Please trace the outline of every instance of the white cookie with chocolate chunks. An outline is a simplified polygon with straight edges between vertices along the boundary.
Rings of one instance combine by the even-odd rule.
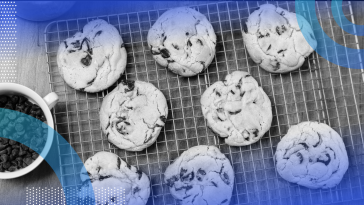
[[[84,165],[84,169],[82,169],[80,175],[82,182],[82,186],[79,193],[79,197],[82,202],[90,202],[90,196],[87,194],[91,191],[94,191],[95,204],[110,205],[144,205],[147,203],[150,193],[150,180],[146,174],[138,170],[134,166],[130,166],[114,153],[106,152],[99,152],[87,159]],[[92,187],[90,184],[88,180],[91,180]]]
[[[59,46],[57,58],[58,67],[60,74],[68,85],[77,90],[93,93],[101,91],[106,89],[115,83],[120,77],[125,70],[127,56],[122,39],[117,29],[103,20],[99,19],[88,22],[84,27],[82,31],[78,32],[73,36],[62,42]]]
[[[186,7],[180,7],[171,9],[162,14],[154,24],[148,33],[148,44],[155,60],[161,65],[175,73],[187,77],[196,75],[204,71],[209,66],[213,59],[215,54],[216,38],[212,25],[210,23],[204,15],[193,9]]]
[[[218,81],[205,90],[201,98],[202,111],[208,125],[212,131],[221,137],[226,138],[225,143],[232,146],[242,146],[249,145],[258,141],[270,128],[272,120],[272,114],[271,101],[257,82],[249,73],[241,71],[236,71],[226,76],[224,81]]]
[[[284,73],[292,71],[300,67],[304,62],[306,57],[310,55],[318,45],[311,27],[309,23],[301,16],[270,4],[263,4],[251,13],[247,21],[248,22],[243,22],[243,35],[244,43],[249,54],[255,63],[257,63],[264,69],[269,72],[276,73]],[[302,33],[302,32],[305,32],[305,36],[310,37],[306,40]],[[302,26],[299,27],[298,20]]]
[[[146,82],[138,81],[122,81],[117,87],[104,98],[100,110],[100,120],[103,133],[106,134],[108,141],[121,149],[124,149],[130,151],[140,151],[148,147],[154,143],[165,123],[168,113],[168,108],[166,99],[161,91],[157,89],[154,85]]]
[[[175,199],[182,205],[198,205],[202,204],[213,205],[226,205],[230,204],[230,200],[232,195],[234,183],[234,172],[229,160],[227,159],[225,155],[221,153],[219,149],[213,146],[200,145],[191,148],[185,151],[169,166],[167,168],[164,174],[164,181],[169,187],[170,192]]]
[[[342,139],[338,133],[326,124],[315,122],[303,122],[289,128],[288,132],[278,144],[275,155],[276,165],[277,171],[281,177],[290,182],[295,183],[310,188],[315,189],[319,188],[326,189],[334,187],[340,182],[348,168],[348,156]]]

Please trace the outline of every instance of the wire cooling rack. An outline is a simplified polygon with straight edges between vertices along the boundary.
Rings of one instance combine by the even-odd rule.
[[[163,182],[163,174],[167,166],[185,150],[195,145],[216,145],[230,160],[235,172],[235,183],[231,204],[292,204],[299,205],[332,203],[364,198],[364,149],[362,131],[364,92],[363,70],[340,67],[327,61],[314,52],[306,60],[302,68],[287,74],[271,74],[258,67],[251,59],[246,51],[242,37],[242,22],[246,20],[252,10],[265,2],[222,2],[193,6],[210,20],[217,36],[216,56],[206,72],[194,77],[187,78],[179,77],[155,63],[147,44],[147,34],[149,29],[157,19],[166,9],[95,17],[56,21],[49,24],[45,31],[45,40],[51,90],[59,95],[60,101],[54,109],[55,129],[71,144],[83,161],[99,151],[112,151],[129,163],[136,166],[151,178],[151,195],[147,204],[176,204],[167,187]],[[98,112],[103,98],[114,86],[103,92],[92,94],[76,91],[65,84],[58,72],[56,60],[58,44],[79,30],[89,21],[96,18],[104,19],[117,28],[121,34],[127,51],[127,67],[123,78],[150,82],[160,89],[167,98],[169,114],[166,124],[156,142],[152,146],[141,152],[130,152],[118,149],[109,144],[101,132]],[[249,146],[237,147],[227,146],[221,138],[215,136],[207,127],[201,111],[200,97],[207,87],[236,70],[249,71],[269,96],[273,107],[273,120],[271,128],[260,141]],[[325,122],[343,136],[350,160],[350,167],[341,183],[337,187],[327,190],[312,190],[286,182],[276,172],[273,158],[277,144],[286,133],[290,126],[306,120]],[[349,64],[349,56],[360,58],[359,53],[349,53],[345,56],[337,56],[334,47],[323,40],[322,30],[335,41],[348,47],[359,49],[358,39],[342,30],[341,22],[336,23],[331,14],[331,2],[315,2],[320,25],[316,25],[311,22],[313,11],[306,8],[305,17],[311,24],[317,39],[321,39],[317,49],[322,49],[332,57]],[[73,163],[73,157],[59,145],[59,151],[61,155],[62,179],[65,184],[75,187],[80,181],[73,181],[71,176],[78,173],[81,165]],[[295,11],[295,2],[270,2],[290,11]],[[354,22],[350,2],[344,2],[343,9],[347,18]]]

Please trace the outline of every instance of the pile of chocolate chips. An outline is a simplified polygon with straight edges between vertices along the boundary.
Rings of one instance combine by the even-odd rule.
[[[0,108],[5,108],[0,110],[0,137],[0,162],[0,172],[8,171],[12,172],[25,167],[29,165],[37,159],[45,144],[48,134],[48,126],[44,123],[46,119],[43,112],[39,106],[28,101],[28,99],[22,96],[13,95],[12,96],[0,95]],[[23,144],[30,144],[33,150]],[[19,112],[23,113],[28,115],[21,115]],[[18,112],[11,111],[13,110],[18,111]],[[33,118],[39,119],[37,121]]]

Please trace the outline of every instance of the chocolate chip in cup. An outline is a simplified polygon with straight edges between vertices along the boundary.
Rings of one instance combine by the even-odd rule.
[[[13,172],[28,166],[36,160],[39,156],[39,154],[43,149],[47,139],[43,134],[48,132],[48,126],[44,125],[46,121],[46,118],[41,108],[37,105],[31,102],[23,96],[17,95],[1,95],[0,98],[0,108],[0,129],[2,130],[0,140],[0,172]],[[32,149],[23,144],[19,143],[19,141],[28,143],[34,148]],[[27,114],[28,116],[20,114],[20,113]]]

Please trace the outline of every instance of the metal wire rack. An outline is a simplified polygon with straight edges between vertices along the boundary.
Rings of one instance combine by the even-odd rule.
[[[364,166],[364,148],[362,130],[364,93],[363,70],[340,67],[322,58],[315,52],[309,56],[302,68],[287,74],[271,74],[258,67],[251,59],[246,51],[242,37],[242,22],[246,20],[252,10],[265,2],[237,2],[223,2],[191,6],[205,15],[210,21],[217,36],[216,56],[206,72],[194,77],[187,78],[179,77],[156,64],[149,50],[146,39],[149,28],[166,9],[57,21],[50,23],[45,30],[45,42],[51,90],[60,95],[60,101],[53,111],[56,131],[62,135],[72,146],[83,161],[99,151],[112,151],[129,163],[136,166],[151,178],[151,194],[148,204],[176,204],[167,187],[163,182],[163,174],[167,166],[185,150],[196,145],[216,145],[230,160],[235,172],[235,184],[231,204],[320,204],[347,201],[364,198],[364,178],[363,174]],[[92,94],[76,91],[65,84],[58,72],[56,60],[58,44],[81,29],[86,23],[95,18],[104,19],[117,28],[122,36],[127,52],[127,67],[123,78],[150,82],[160,89],[167,98],[169,110],[168,120],[156,143],[142,152],[130,152],[118,149],[109,144],[101,132],[98,112],[103,98],[114,86],[103,92]],[[273,120],[271,128],[260,141],[249,146],[237,147],[227,146],[221,138],[217,137],[207,128],[200,108],[200,97],[207,87],[236,70],[249,71],[269,96],[273,107]],[[337,187],[327,190],[312,190],[286,182],[276,172],[273,158],[277,144],[286,133],[290,126],[307,120],[324,122],[331,126],[343,137],[350,159],[350,167],[343,180]],[[322,30],[335,41],[349,47],[359,49],[358,39],[342,30],[341,22],[335,22],[331,13],[331,4],[327,2],[315,2],[320,25],[312,25],[312,10],[305,11],[305,17],[311,24],[317,39],[322,39]],[[62,156],[61,165],[62,181],[72,187],[80,182],[70,180],[70,176],[78,172],[80,165],[73,164],[73,157],[59,145],[59,151]],[[349,56],[360,55],[355,53],[339,57],[335,52],[335,48],[324,41],[324,45],[319,44],[317,49],[323,49],[333,57],[349,63]],[[295,2],[270,2],[288,10],[295,12]],[[350,2],[344,2],[343,9],[347,18],[354,22]]]

